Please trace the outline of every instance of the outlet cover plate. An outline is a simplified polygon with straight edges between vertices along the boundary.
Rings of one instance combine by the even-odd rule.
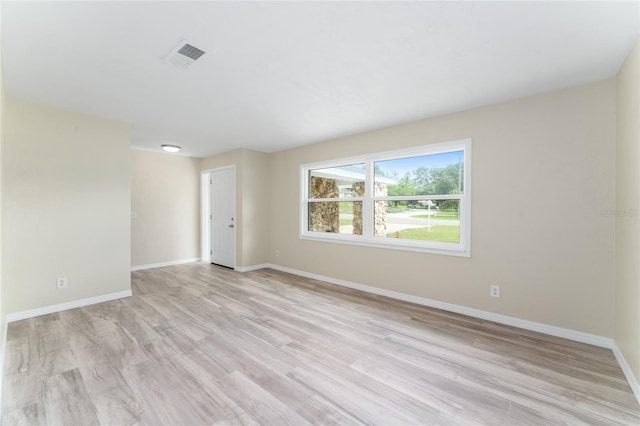
[[[57,288],[59,289],[66,288],[68,283],[67,282],[67,277],[58,277],[56,283]]]
[[[490,293],[491,297],[494,297],[499,298],[500,296],[500,286],[495,285],[491,285],[490,288]]]

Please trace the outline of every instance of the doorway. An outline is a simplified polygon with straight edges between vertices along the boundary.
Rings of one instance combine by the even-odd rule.
[[[235,166],[231,166],[202,172],[202,217],[202,241],[203,261],[235,269],[236,257],[236,231],[237,227],[236,212],[236,179]]]

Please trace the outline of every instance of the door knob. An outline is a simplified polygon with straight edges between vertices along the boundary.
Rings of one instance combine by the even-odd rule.
[[[230,227],[228,228],[234,228],[234,225],[232,224],[228,226]]]

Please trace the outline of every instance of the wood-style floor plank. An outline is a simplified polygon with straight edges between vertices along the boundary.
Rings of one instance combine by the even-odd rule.
[[[47,420],[49,424],[66,425],[88,426],[99,424],[95,407],[85,387],[78,369],[74,369],[59,374],[44,378],[42,386],[43,389],[42,394],[43,404]]]
[[[132,272],[133,297],[11,323],[8,328],[2,400],[2,425],[368,425],[473,425],[640,424],[640,409],[612,351],[462,315],[369,294],[271,270],[240,273],[213,265],[190,264]]]

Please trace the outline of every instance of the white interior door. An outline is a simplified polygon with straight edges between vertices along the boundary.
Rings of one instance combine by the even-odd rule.
[[[236,221],[235,214],[235,168],[229,168],[211,172],[210,176],[211,194],[210,200],[211,204],[210,210],[211,232],[211,262],[220,265],[232,268],[235,268]]]

